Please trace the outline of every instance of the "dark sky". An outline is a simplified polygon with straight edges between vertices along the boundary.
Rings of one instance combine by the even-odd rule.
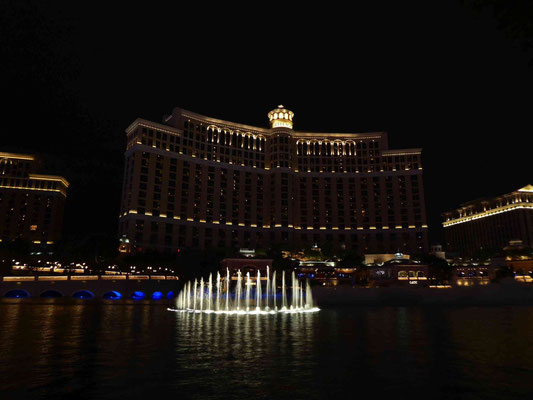
[[[350,9],[330,4],[293,8],[285,3],[256,3],[240,6],[186,6],[179,2],[175,8],[148,6],[79,5],[17,0],[0,3],[0,92],[4,100],[0,109],[2,125],[0,150],[37,153],[43,156],[47,172],[61,174],[71,181],[64,227],[68,238],[87,233],[116,233],[121,189],[125,128],[137,117],[158,121],[176,105],[208,116],[266,127],[268,111],[280,103],[294,111],[296,130],[354,132],[387,130],[391,148],[422,147],[426,198],[432,243],[441,241],[440,213],[472,199],[506,193],[532,182],[530,148],[525,144],[532,131],[533,90],[531,37],[533,16],[531,2],[480,1],[402,2],[395,6],[378,2]]]

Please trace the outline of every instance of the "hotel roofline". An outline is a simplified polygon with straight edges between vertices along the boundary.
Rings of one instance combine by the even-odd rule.
[[[273,134],[277,130],[272,128],[258,127],[219,119],[206,116],[177,107],[175,107],[171,115],[164,116],[164,121],[167,122],[171,121],[176,114],[204,122],[209,125],[216,125],[222,128],[227,128],[233,130],[240,130],[259,133],[269,135]],[[326,137],[353,138],[367,138],[375,137],[376,139],[381,138],[386,138],[387,132],[383,131],[356,133],[328,132],[313,132],[293,130],[291,128],[294,137],[317,137],[315,138]],[[182,132],[170,125],[155,123],[138,117],[128,128],[126,131],[132,130],[132,126],[140,122],[153,124],[164,129],[171,127],[177,131],[175,132]]]
[[[523,198],[519,195],[529,194],[533,193],[533,185],[526,185],[526,186],[512,192],[492,197],[487,197],[474,200],[461,204],[458,208],[444,212],[440,215],[446,220],[442,222],[444,228],[451,226],[506,212],[523,209],[528,210],[533,209],[533,204],[528,197]],[[479,205],[489,206],[495,202],[506,199],[508,200],[506,204],[501,203],[491,208],[486,208],[482,211],[473,209]],[[460,213],[468,212],[466,211],[471,210],[469,214],[463,215]],[[453,216],[459,212],[460,217]],[[515,197],[520,196],[520,198]]]
[[[70,184],[63,176],[44,174],[39,174],[30,172],[25,176],[0,176],[0,177],[11,180],[15,179],[18,183],[13,183],[5,184],[5,181],[1,186],[2,188],[7,189],[39,190],[46,191],[59,192],[65,196],[66,196],[66,190]],[[60,188],[56,189],[46,188],[39,188],[21,184],[22,181],[48,181],[61,183],[64,187],[64,189]],[[16,153],[4,152],[0,152],[0,159],[24,160],[29,161],[36,161],[40,158],[32,155]]]

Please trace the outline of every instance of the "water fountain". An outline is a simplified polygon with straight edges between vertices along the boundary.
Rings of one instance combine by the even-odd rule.
[[[178,312],[229,314],[265,314],[288,313],[304,313],[320,311],[314,306],[311,289],[308,279],[305,284],[297,279],[293,271],[291,277],[291,286],[286,286],[285,271],[282,271],[281,286],[278,286],[276,271],[274,271],[271,278],[269,270],[267,266],[266,278],[262,278],[259,270],[255,279],[247,272],[244,279],[240,270],[237,272],[236,281],[232,289],[232,282],[229,270],[227,270],[225,279],[217,272],[215,285],[213,285],[213,277],[211,273],[207,282],[202,278],[187,282],[177,297],[176,308],[168,310]],[[290,298],[286,295],[289,288]],[[263,281],[266,281],[264,287],[263,291]]]

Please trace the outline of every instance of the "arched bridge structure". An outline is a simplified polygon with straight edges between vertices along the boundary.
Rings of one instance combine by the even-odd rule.
[[[31,297],[52,298],[68,297],[82,299],[105,299],[110,300],[127,299],[140,300],[151,299],[158,300],[175,298],[180,288],[180,283],[176,276],[150,275],[98,275],[70,276],[64,275],[62,276],[5,276],[0,278],[0,297],[9,298],[27,298]]]

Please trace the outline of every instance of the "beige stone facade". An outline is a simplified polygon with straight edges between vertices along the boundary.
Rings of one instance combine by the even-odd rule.
[[[279,243],[301,246],[330,242],[339,247],[353,247],[362,253],[413,252],[427,250],[427,230],[420,149],[389,150],[386,133],[316,133],[293,131],[293,113],[281,106],[269,113],[270,128],[255,127],[211,118],[177,108],[160,124],[137,118],[128,128],[123,192],[119,233],[128,237],[137,251],[153,250],[172,253],[181,247],[207,248],[211,247],[260,248]]]

